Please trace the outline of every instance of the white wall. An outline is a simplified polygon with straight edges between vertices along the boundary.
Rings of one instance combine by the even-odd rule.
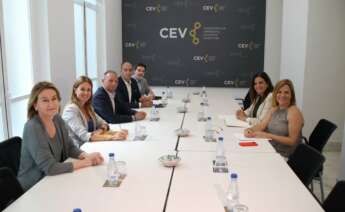
[[[112,69],[119,73],[123,55],[122,54],[122,8],[121,1],[117,0],[105,0],[105,5],[106,25],[105,23],[106,29],[106,47],[107,69]]]
[[[301,108],[303,104],[303,95],[304,77],[305,63],[306,53],[307,33],[308,11],[308,4],[309,0],[283,0],[283,11],[282,32],[281,55],[281,72],[280,77],[281,79],[288,78],[292,80],[296,91],[296,97],[297,105]]]
[[[69,98],[71,92],[72,86],[75,80],[75,65],[74,24],[73,0],[48,0],[48,30],[49,38],[50,56],[50,60],[51,80],[55,83],[59,90],[62,95],[62,105],[64,105]]]
[[[37,0],[35,1],[30,1],[31,11],[31,29],[33,62],[34,78],[35,83],[40,81],[47,80],[46,81],[51,79],[50,71],[50,57],[49,46],[48,23],[48,2],[45,0]]]
[[[307,51],[305,65],[306,65],[305,72],[303,96],[303,113],[307,122],[304,128],[304,132],[308,135],[314,127],[320,118],[325,118],[337,124],[338,128],[330,140],[340,142],[343,140],[344,130],[345,104],[345,97],[344,93],[345,89],[345,44],[344,40],[345,36],[345,0],[311,0],[309,4]]]
[[[266,9],[265,42],[265,46],[264,67],[264,71],[269,75],[274,85],[280,78],[280,73],[281,51],[281,42],[282,18],[283,0],[266,0]]]

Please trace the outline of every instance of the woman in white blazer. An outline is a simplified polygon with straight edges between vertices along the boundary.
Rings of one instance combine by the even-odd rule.
[[[108,132],[109,126],[106,121],[105,121],[94,112],[92,105],[92,80],[85,76],[81,76],[76,81],[73,86],[71,97],[71,103],[65,106],[62,117],[69,127],[70,134],[74,142],[77,146],[81,146],[84,143],[90,141],[120,140],[125,140],[128,132],[122,131],[111,133]]]
[[[251,86],[249,91],[252,104],[248,109],[244,111],[239,109],[236,113],[237,118],[247,122],[251,125],[255,125],[261,121],[270,110],[272,107],[272,96],[273,86],[271,81],[268,75],[264,72],[261,72],[254,75],[252,79]]]

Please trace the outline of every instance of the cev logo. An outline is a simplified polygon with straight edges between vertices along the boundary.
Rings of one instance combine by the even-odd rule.
[[[192,39],[192,43],[195,45],[198,45],[200,42],[200,40],[198,36],[197,35],[197,30],[199,30],[202,26],[201,22],[195,22],[193,26],[193,28],[194,29],[190,30],[189,34]]]
[[[160,13],[161,11],[161,5],[159,4],[156,6],[149,6],[145,7],[145,11],[148,12],[156,12]]]
[[[231,86],[235,85],[234,81],[230,80],[225,80],[224,83],[224,85],[228,85]]]
[[[247,49],[251,50],[259,48],[261,44],[253,43],[255,42],[251,41],[248,43],[243,42],[238,44],[238,48],[243,49]]]
[[[217,3],[213,5],[205,5],[202,7],[203,11],[212,11],[216,13],[220,12],[218,11],[222,11],[224,10],[224,6],[221,6]]]
[[[185,84],[185,80],[175,80],[174,83],[176,85],[181,85]]]
[[[167,28],[167,27],[160,29],[159,33],[161,38],[167,39],[169,38],[173,39],[182,38],[182,40],[185,36],[188,29],[186,28]]]
[[[144,42],[136,41],[134,42],[125,42],[124,45],[125,48],[137,48],[137,49],[141,47],[145,47],[146,45],[146,43]]]
[[[194,56],[193,59],[195,61],[202,61],[206,63],[208,63],[208,54],[204,55],[206,56]]]

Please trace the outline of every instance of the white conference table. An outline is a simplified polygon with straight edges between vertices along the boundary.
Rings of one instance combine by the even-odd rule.
[[[157,143],[141,142],[96,142],[83,145],[82,149],[88,152],[99,151],[106,160],[109,152],[115,152],[116,159],[127,163],[127,176],[120,187],[116,188],[112,188],[102,187],[106,178],[106,162],[102,165],[78,170],[72,173],[62,174],[58,176],[51,176],[45,177],[38,183],[17,200],[14,204],[10,205],[5,211],[28,211],[37,212],[42,211],[61,212],[63,211],[70,212],[75,208],[81,208],[83,212],[93,212],[132,211],[161,211],[163,209],[172,169],[163,167],[157,160],[163,154],[171,154],[175,151],[168,150],[165,145],[157,145]]]
[[[323,211],[320,206],[313,197],[288,166],[281,156],[275,153],[270,154],[264,153],[245,154],[239,153],[227,153],[227,158],[229,163],[230,171],[238,173],[238,182],[240,197],[240,202],[248,206],[250,212],[266,212],[270,211],[289,212],[312,212]],[[166,212],[185,211],[220,211],[225,211],[214,185],[219,184],[226,191],[229,178],[228,174],[212,172],[212,161],[214,158],[214,153],[210,152],[188,152],[184,151],[179,153],[183,163],[175,168]]]
[[[100,151],[106,159],[109,152],[114,152],[117,160],[126,161],[128,175],[121,187],[116,189],[102,187],[106,177],[106,165],[82,169],[71,173],[54,176],[49,176],[44,178],[4,211],[70,211],[74,208],[79,207],[85,211],[166,211],[200,211],[224,211],[213,185],[220,184],[225,188],[227,182],[225,174],[212,174],[211,161],[214,160],[216,144],[202,141],[205,122],[197,122],[196,117],[201,108],[200,104],[201,98],[191,94],[197,90],[201,92],[201,88],[173,88],[174,98],[169,100],[167,108],[159,108],[161,118],[159,122],[150,122],[148,116],[145,120],[136,122],[146,127],[149,136],[143,141],[132,141],[136,123],[131,123],[118,125],[111,125],[111,129],[129,129],[128,141],[87,143],[81,147],[86,152]],[[290,169],[286,163],[274,150],[268,142],[258,142],[259,147],[240,147],[233,133],[242,132],[243,128],[233,128],[225,127],[222,117],[228,114],[233,114],[239,106],[234,98],[244,96],[246,89],[231,89],[209,88],[207,90],[210,105],[208,111],[214,118],[214,123],[224,129],[225,145],[230,166],[230,171],[234,170],[239,173],[239,181],[241,201],[249,206],[249,211],[323,211],[317,202]],[[175,147],[178,142],[178,153],[181,158],[180,165],[173,169],[164,167],[158,162],[158,158],[165,154],[175,154]],[[189,91],[192,102],[187,104],[189,111],[185,114],[177,114],[176,107],[185,105],[181,100]],[[173,131],[183,124],[183,128],[191,129],[192,134],[188,137],[177,137]],[[141,109],[149,113],[150,108]],[[165,88],[155,88],[159,92]]]

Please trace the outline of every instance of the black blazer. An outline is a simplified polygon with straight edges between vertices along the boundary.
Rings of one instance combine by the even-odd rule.
[[[123,77],[119,77],[118,80],[118,85],[117,90],[116,92],[118,96],[120,101],[128,103],[131,108],[139,108],[139,100],[141,96],[138,85],[135,79],[131,78],[131,85],[132,95],[131,102],[129,102],[129,98],[127,90],[127,88],[123,79],[121,78]]]
[[[110,98],[108,94],[103,87],[99,87],[93,96],[93,99],[92,104],[94,109],[97,114],[109,123],[119,123],[130,122],[132,121],[132,117],[135,113],[135,111],[130,108],[129,108],[128,104],[124,103],[122,103],[119,99],[117,93],[115,96],[115,112],[113,112],[112,105]]]

